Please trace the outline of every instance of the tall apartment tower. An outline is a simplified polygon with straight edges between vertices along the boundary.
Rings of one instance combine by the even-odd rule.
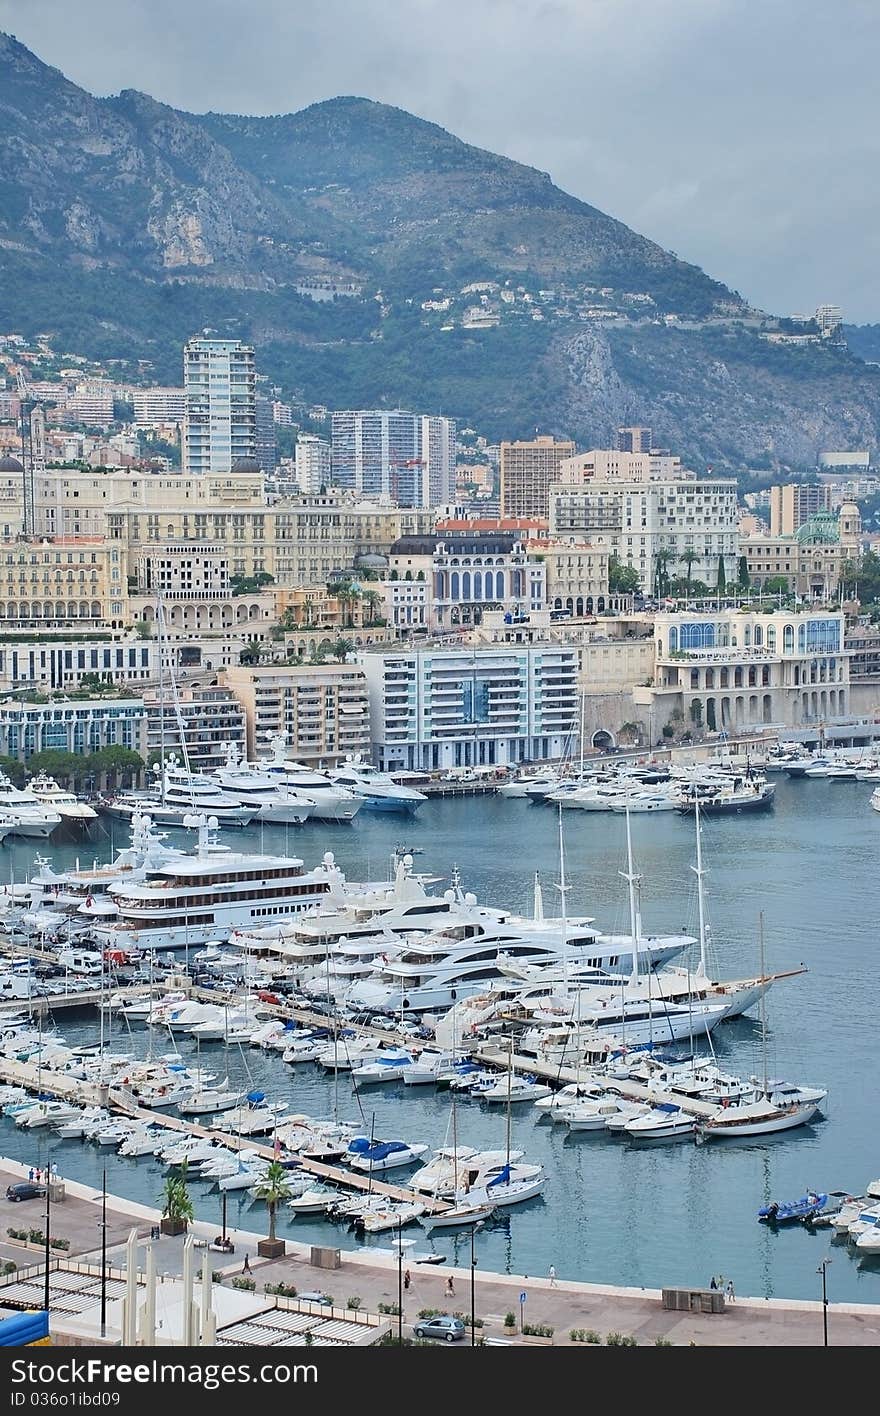
[[[569,441],[556,441],[550,436],[540,436],[531,441],[502,442],[500,448],[500,513],[502,517],[547,518],[549,513],[549,490],[551,485],[559,480],[559,467],[563,461],[575,456],[575,444]]]
[[[795,534],[805,523],[818,514],[831,510],[831,487],[824,484],[805,484],[791,483],[770,487],[770,534],[774,536]]]
[[[404,410],[354,410],[334,412],[332,416],[332,473],[334,485],[350,488],[371,498],[389,501],[405,507],[423,507],[449,504],[454,493],[455,422],[445,417],[414,414]]]
[[[329,485],[331,480],[331,448],[328,442],[314,435],[300,433],[297,438],[295,453],[296,480],[299,490],[305,494],[316,494]]]
[[[231,470],[235,462],[246,459],[256,462],[256,406],[254,350],[240,341],[204,338],[194,338],[184,348],[184,384],[186,396],[186,411],[184,429],[183,468],[185,472],[197,475]]]
[[[273,475],[277,466],[277,438],[272,401],[259,393],[256,397],[256,456],[262,471],[268,475]]]
[[[619,427],[617,434],[617,450],[625,452],[648,453],[652,450],[652,428],[640,427]]]

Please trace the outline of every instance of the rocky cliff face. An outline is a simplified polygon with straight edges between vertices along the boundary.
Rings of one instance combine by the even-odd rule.
[[[880,428],[880,372],[841,349],[772,346],[759,339],[760,312],[750,311],[739,295],[591,206],[557,189],[548,175],[468,145],[437,126],[365,98],[339,98],[278,118],[183,114],[133,90],[97,100],[8,36],[0,35],[0,258],[7,329],[56,330],[67,348],[123,360],[150,359],[157,379],[179,377],[180,344],[195,330],[211,325],[255,340],[264,371],[307,398],[336,406],[394,403],[447,410],[495,437],[528,435],[538,426],[589,442],[606,442],[621,422],[647,422],[661,441],[696,463],[742,464],[759,455],[809,465],[824,447],[875,446]],[[497,327],[469,328],[460,310],[451,325],[420,313],[422,302],[486,281],[509,288]],[[578,303],[605,287],[630,302],[620,318],[594,322]],[[349,294],[317,304],[297,292],[317,285]],[[521,304],[517,288],[544,293],[542,309]]]

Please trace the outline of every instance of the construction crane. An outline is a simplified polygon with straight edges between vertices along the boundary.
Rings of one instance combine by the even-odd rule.
[[[422,468],[425,464],[424,459],[420,457],[402,459],[389,458],[389,489],[394,501],[399,503],[400,479],[400,469]]]

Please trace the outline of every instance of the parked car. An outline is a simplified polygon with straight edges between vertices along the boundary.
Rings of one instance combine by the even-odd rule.
[[[331,1298],[319,1291],[297,1292],[297,1300],[311,1302],[321,1304],[327,1306],[332,1306],[332,1302]]]
[[[413,1326],[413,1333],[418,1338],[434,1338],[451,1342],[463,1339],[466,1331],[464,1322],[460,1318],[447,1314],[440,1314],[421,1320]]]
[[[29,1181],[13,1184],[7,1187],[6,1198],[13,1202],[18,1202],[41,1197],[46,1194],[46,1186]]]

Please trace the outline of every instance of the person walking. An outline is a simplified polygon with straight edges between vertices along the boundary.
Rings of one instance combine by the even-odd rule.
[[[726,1300],[732,1304],[735,1300],[735,1294],[733,1280],[729,1278],[726,1288]]]
[[[556,1272],[555,1267],[552,1263],[549,1267],[548,1274],[551,1288],[556,1286]]]
[[[410,1287],[411,1277],[409,1269],[404,1272],[403,1283],[404,1290],[409,1290]]]
[[[246,1253],[244,1257],[242,1272],[244,1274],[250,1274],[249,1255]]]
[[[452,1274],[447,1278],[445,1291],[447,1297],[455,1297],[455,1292]]]
[[[710,1290],[718,1290],[718,1284],[714,1273],[711,1278],[710,1285]]]

